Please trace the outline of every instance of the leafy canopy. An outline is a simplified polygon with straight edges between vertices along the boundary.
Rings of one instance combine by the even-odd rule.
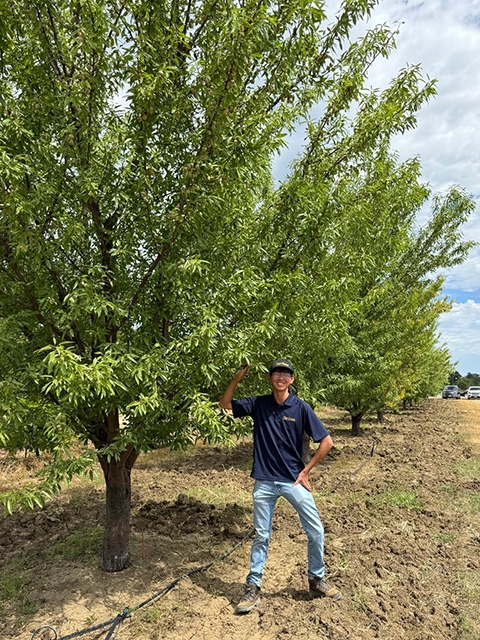
[[[90,442],[106,461],[158,446],[184,447],[199,437],[223,442],[243,427],[218,419],[214,400],[233,370],[242,362],[254,363],[258,371],[281,350],[297,358],[308,398],[316,398],[321,388],[319,372],[354,354],[364,357],[351,332],[362,335],[370,313],[380,326],[390,321],[388,300],[398,298],[407,278],[401,270],[406,258],[412,266],[417,249],[425,249],[421,269],[414,272],[409,310],[423,295],[425,274],[440,264],[427,253],[461,259],[467,247],[442,233],[441,217],[413,242],[408,231],[427,190],[418,183],[418,162],[398,166],[389,154],[391,136],[415,126],[417,109],[436,92],[417,66],[403,69],[383,92],[366,89],[368,70],[378,57],[389,55],[395,35],[387,26],[377,27],[357,42],[348,42],[353,25],[371,14],[375,0],[345,1],[332,22],[322,2],[207,1],[59,0],[0,0],[0,293],[0,444],[11,451],[26,445],[49,452],[52,462],[37,498],[56,489],[61,480],[90,467],[95,457],[90,449],[78,457],[70,446]],[[283,185],[274,186],[270,164],[298,123],[306,123],[306,148]],[[323,104],[322,117],[313,121],[310,108]]]

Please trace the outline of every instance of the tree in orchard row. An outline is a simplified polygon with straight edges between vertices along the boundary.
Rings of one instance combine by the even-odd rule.
[[[400,378],[397,374],[396,382],[400,389],[400,397],[404,408],[424,400],[432,395],[436,395],[444,384],[446,374],[451,368],[451,356],[446,345],[438,345],[439,337],[434,331],[422,334],[412,350],[404,349],[402,361],[400,365]]]
[[[403,249],[387,258],[385,271],[360,292],[358,314],[350,326],[350,358],[340,351],[340,358],[328,363],[328,372],[331,377],[327,398],[348,410],[352,418],[352,433],[358,434],[362,417],[367,411],[380,410],[385,406],[394,406],[405,397],[408,388],[413,393],[412,381],[416,380],[417,391],[419,387],[418,373],[424,369],[424,362],[434,361],[442,364],[434,378],[429,374],[433,384],[425,389],[424,397],[437,391],[439,379],[445,378],[450,367],[448,360],[438,357],[443,351],[437,344],[437,325],[439,316],[450,308],[449,304],[440,298],[443,277],[433,275],[434,271],[460,263],[465,257],[472,243],[462,241],[460,228],[474,208],[474,202],[457,189],[453,189],[443,198],[434,198],[432,217],[426,226],[417,233],[405,236]],[[413,367],[415,362],[418,366],[417,371]],[[412,379],[406,378],[407,371]]]
[[[302,364],[303,384],[308,381],[312,404],[320,398],[349,411],[352,419],[352,434],[359,435],[362,416],[370,411],[382,411],[385,406],[395,406],[404,398],[418,400],[436,392],[451,367],[448,355],[438,344],[437,327],[439,316],[451,306],[441,298],[442,277],[429,278],[433,269],[460,262],[471,244],[462,242],[458,228],[472,210],[472,201],[454,189],[440,208],[448,210],[448,234],[452,241],[447,244],[428,242],[429,251],[425,253],[422,266],[422,236],[432,239],[435,227],[442,228],[436,215],[430,221],[428,233],[409,237],[405,230],[400,234],[396,220],[392,219],[390,227],[382,217],[380,207],[371,207],[379,218],[370,228],[370,239],[365,235],[368,225],[362,224],[359,212],[352,219],[352,242],[362,248],[357,255],[353,246],[349,246],[348,224],[341,242],[347,259],[335,278],[317,278],[318,289],[311,287],[317,294],[306,308],[303,322],[291,326],[287,341],[295,343],[295,353]],[[350,271],[346,270],[354,263],[356,254],[360,262]],[[446,203],[453,199],[457,205],[451,209]],[[347,291],[342,291],[342,279],[348,284]],[[391,239],[395,233],[398,241],[396,247]],[[380,229],[383,225],[386,236],[382,239]],[[394,183],[397,190],[401,180]]]
[[[325,153],[319,155],[319,162],[309,161],[308,171],[300,171],[282,186],[282,197],[287,203],[282,220],[286,227],[290,221],[308,219],[307,205],[315,212],[310,216],[320,222],[318,228],[309,230],[301,244],[286,232],[281,241],[281,251],[289,256],[292,265],[302,267],[303,280],[299,275],[287,290],[288,307],[284,313],[283,350],[295,354],[302,397],[309,397],[313,406],[320,398],[347,409],[352,416],[352,433],[359,434],[362,416],[367,412],[395,405],[408,394],[410,399],[423,389],[424,397],[436,392],[439,380],[444,378],[450,367],[443,349],[437,346],[436,326],[439,316],[450,307],[439,299],[443,278],[431,276],[436,270],[460,263],[466,256],[472,243],[462,241],[461,227],[473,210],[474,204],[459,188],[453,188],[443,197],[433,197],[431,216],[424,228],[415,231],[416,215],[430,195],[429,189],[420,182],[420,165],[416,158],[399,165],[394,155],[390,155],[388,137],[382,137],[377,146],[358,157],[349,156],[349,172],[328,185],[322,163]],[[305,261],[298,263],[298,251],[312,251],[309,267],[315,266],[315,271],[305,272]],[[362,126],[361,120],[353,123],[353,139]],[[424,365],[428,362],[439,365],[435,375]],[[276,238],[282,238],[280,231],[275,231],[269,239],[272,247]],[[421,372],[425,372],[426,380],[420,381]],[[300,160],[298,167],[303,170],[305,164]]]
[[[146,2],[126,0],[38,2],[0,0],[0,112],[0,289],[0,444],[10,449],[20,445],[28,433],[51,458],[38,485],[2,496],[8,510],[41,502],[60,487],[61,482],[100,463],[106,481],[106,522],[101,566],[109,572],[128,566],[131,471],[140,452],[159,446],[185,447],[199,437],[226,441],[236,428],[219,420],[212,399],[228,374],[242,361],[259,362],[271,355],[291,308],[287,295],[298,283],[306,299],[288,320],[300,324],[308,304],[308,288],[330,259],[331,248],[319,233],[331,221],[333,234],[342,235],[342,212],[321,205],[364,154],[370,154],[384,138],[414,125],[414,113],[433,90],[431,83],[424,84],[417,69],[403,71],[382,95],[361,93],[366,71],[377,56],[387,55],[394,42],[387,27],[372,30],[360,43],[347,44],[352,26],[369,14],[376,2],[347,0],[328,27],[323,3],[207,2]],[[306,178],[309,167],[321,165],[323,178],[300,206],[305,184],[295,172],[286,190],[272,187],[271,162],[286,135],[320,100],[326,105],[323,120],[311,128],[311,142],[302,161]],[[362,117],[357,132],[342,131],[342,113],[359,103]],[[339,327],[343,326],[340,309],[335,317]]]
[[[404,222],[395,221],[388,231],[388,225],[383,228],[390,237],[381,242],[379,230],[386,218],[381,215],[380,203],[370,209],[378,214],[378,224],[360,226],[354,232],[351,239],[353,244],[359,243],[364,249],[365,270],[356,269],[357,281],[351,280],[350,287],[352,295],[349,307],[350,312],[345,314],[346,330],[319,369],[323,377],[324,397],[330,402],[346,409],[351,414],[353,435],[360,434],[360,422],[365,413],[373,411],[381,412],[385,406],[396,406],[402,398],[417,399],[437,392],[439,381],[445,378],[450,367],[449,358],[445,356],[445,350],[438,346],[437,325],[439,316],[450,308],[449,302],[441,299],[442,277],[432,275],[434,271],[459,263],[464,259],[472,243],[462,241],[460,227],[474,208],[474,203],[457,189],[453,189],[442,199],[435,199],[432,216],[425,228],[416,233],[411,230],[414,218],[404,218]],[[346,252],[350,255],[354,253],[346,234],[344,240]],[[434,373],[431,368],[434,362],[438,368]],[[387,208],[393,204],[385,198]],[[313,336],[309,344],[316,344]],[[316,342],[323,341],[320,334]]]

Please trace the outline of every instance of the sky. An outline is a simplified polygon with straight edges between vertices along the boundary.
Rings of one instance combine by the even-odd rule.
[[[416,129],[394,139],[392,146],[399,154],[400,160],[417,156],[421,161],[423,181],[429,184],[434,193],[444,193],[451,185],[459,185],[477,202],[477,208],[462,229],[464,239],[480,241],[480,0],[382,0],[375,8],[368,26],[386,23],[392,27],[399,26],[400,31],[396,39],[397,46],[386,61],[381,61],[372,68],[369,84],[373,87],[383,88],[404,66],[420,64],[424,73],[437,81],[437,95],[419,111]],[[445,272],[444,294],[453,302],[452,309],[441,317],[439,325],[439,343],[448,347],[457,370],[463,375],[472,372],[480,373],[480,246],[471,250],[464,263]],[[300,151],[301,142],[299,136],[292,138],[289,150],[276,164],[278,168]],[[366,27],[360,26],[357,31],[359,35]]]

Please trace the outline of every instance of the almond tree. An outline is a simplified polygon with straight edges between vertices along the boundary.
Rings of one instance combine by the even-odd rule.
[[[285,182],[276,198],[287,204],[282,211],[284,234],[280,228],[275,234],[279,242],[279,263],[285,262],[294,269],[295,276],[285,288],[286,304],[282,329],[273,337],[282,352],[294,354],[302,397],[308,397],[313,406],[320,398],[348,410],[352,419],[352,433],[358,435],[363,414],[399,404],[404,397],[425,397],[437,391],[438,381],[444,379],[451,367],[444,349],[438,346],[437,323],[441,314],[450,308],[441,295],[442,278],[438,271],[463,261],[473,243],[462,240],[462,226],[474,209],[474,202],[460,188],[452,188],[445,195],[432,197],[430,218],[423,227],[418,228],[417,215],[421,209],[423,217],[431,192],[421,181],[421,167],[415,158],[400,164],[389,148],[389,133],[395,127],[390,123],[369,138],[361,153],[348,155],[348,172],[337,170],[329,183],[326,174],[326,150],[304,170],[307,155],[299,160],[294,175]],[[351,141],[360,138],[366,114],[358,114],[351,126]],[[288,232],[288,224],[296,225],[297,235]],[[395,124],[402,127],[402,119],[397,119]]]
[[[263,279],[261,247],[256,246],[255,261],[249,262],[246,247],[256,240],[260,205],[271,192],[271,160],[295,122],[330,91],[338,61],[337,53],[353,25],[370,11],[375,2],[346,2],[333,22],[327,23],[323,3],[211,0],[150,2],[134,0],[45,1],[1,0],[0,106],[1,188],[0,238],[1,442],[10,449],[26,424],[41,435],[41,448],[52,456],[40,485],[3,497],[8,511],[18,505],[40,503],[59,488],[61,481],[100,462],[106,481],[106,525],[101,566],[108,571],[122,570],[128,563],[130,473],[140,451],[157,446],[184,447],[198,437],[221,440],[231,436],[231,429],[217,419],[207,391],[221,368],[251,357],[275,328],[273,302],[282,278]],[[69,453],[71,443],[91,443],[80,456]]]
[[[464,260],[473,243],[462,241],[461,227],[476,206],[460,189],[453,188],[442,198],[434,197],[432,214],[426,225],[417,231],[413,226],[414,218],[406,218],[403,224],[384,229],[391,236],[396,236],[395,242],[382,242],[379,235],[379,224],[374,226],[370,240],[363,238],[362,246],[367,247],[364,257],[367,262],[383,261],[383,268],[374,269],[356,290],[356,302],[352,304],[345,335],[324,367],[326,398],[345,409],[351,414],[353,435],[359,435],[361,418],[369,411],[382,411],[385,406],[395,406],[405,397],[420,399],[437,392],[439,381],[446,378],[451,366],[444,349],[438,343],[437,325],[440,315],[451,308],[449,302],[441,297],[443,279],[438,270],[458,264]]]
[[[328,206],[328,196],[347,192],[336,187],[393,134],[414,126],[416,111],[435,89],[417,68],[403,70],[381,94],[364,89],[369,66],[394,46],[393,33],[386,27],[376,28],[356,43],[347,41],[352,27],[371,12],[375,0],[345,1],[335,19],[327,19],[323,2],[200,0],[152,2],[135,0],[0,0],[0,292],[0,444],[11,450],[29,443],[49,455],[40,483],[2,497],[8,512],[19,506],[40,504],[74,474],[90,471],[99,460],[106,482],[106,523],[101,566],[109,572],[128,566],[131,471],[140,452],[157,446],[185,447],[200,437],[219,442],[231,437],[237,427],[218,419],[213,399],[229,374],[242,362],[263,363],[280,344],[286,326],[300,326],[308,307],[319,297],[333,249],[318,233],[328,228],[325,240],[342,237],[347,207]],[[270,166],[288,131],[307,120],[310,143],[285,187],[274,188]],[[342,314],[338,309],[329,330],[332,337],[345,329]],[[325,104],[325,114],[316,125],[309,118],[314,104]],[[342,274],[330,272],[335,286],[348,301]],[[357,127],[348,128],[344,114],[358,108]],[[292,293],[302,292],[301,303],[294,307]],[[338,268],[349,264],[335,251]],[[312,298],[308,285],[316,281]]]

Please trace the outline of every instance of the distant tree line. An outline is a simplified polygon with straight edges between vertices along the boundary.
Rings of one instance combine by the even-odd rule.
[[[480,374],[468,372],[464,377],[462,374],[456,371],[448,376],[449,384],[454,384],[458,386],[461,390],[465,390],[470,386],[480,386]]]

